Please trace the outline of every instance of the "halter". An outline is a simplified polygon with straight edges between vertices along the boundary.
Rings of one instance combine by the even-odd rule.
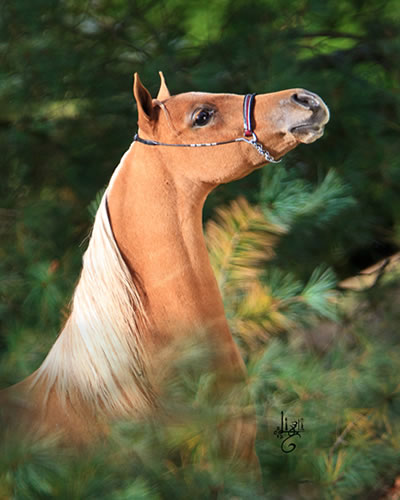
[[[271,163],[278,163],[282,160],[275,160],[273,157],[258,140],[256,135],[253,129],[251,116],[254,105],[255,97],[256,93],[245,95],[243,105],[244,136],[231,140],[219,142],[184,144],[175,144],[159,142],[140,138],[138,134],[135,134],[134,141],[147,145],[152,146],[185,147],[207,147],[223,145],[238,142],[245,142],[253,146],[257,151],[260,154],[265,158],[265,160]],[[251,136],[251,140],[247,138]]]

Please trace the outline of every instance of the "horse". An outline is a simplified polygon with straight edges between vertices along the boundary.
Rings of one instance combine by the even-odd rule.
[[[300,88],[257,95],[220,94],[193,92],[171,95],[161,71],[161,83],[157,98],[153,99],[135,72],[133,90],[138,112],[138,132],[113,174],[97,211],[88,247],[83,257],[82,271],[74,292],[70,314],[59,335],[41,366],[24,380],[0,392],[2,407],[10,409],[13,420],[25,420],[31,428],[43,434],[60,433],[68,443],[85,446],[107,431],[111,422],[121,418],[136,419],[145,418],[158,408],[157,374],[163,361],[161,352],[169,346],[182,344],[190,334],[213,346],[216,370],[215,392],[221,397],[237,384],[246,383],[246,368],[240,352],[230,332],[220,291],[210,263],[202,228],[202,211],[207,195],[219,185],[240,179],[268,163],[278,163],[285,154],[301,143],[309,144],[320,138],[329,119],[329,110],[319,95]],[[224,455],[251,464],[259,463],[255,452],[256,422],[254,411],[227,419],[221,431]]]

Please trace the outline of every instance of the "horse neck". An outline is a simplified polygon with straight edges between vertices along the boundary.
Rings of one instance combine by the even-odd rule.
[[[211,267],[202,230],[202,208],[210,187],[175,180],[172,166],[163,164],[155,151],[149,150],[146,155],[134,145],[125,155],[113,177],[107,192],[108,213],[104,198],[97,215],[92,237],[85,255],[81,278],[74,295],[72,312],[56,342],[40,368],[14,391],[32,394],[34,411],[39,411],[49,427],[65,426],[74,434],[87,434],[95,415],[105,412],[110,415],[143,414],[153,405],[158,377],[152,367],[158,372],[157,355],[160,347],[179,344],[183,336],[199,331],[211,333],[210,340],[216,348],[214,361],[219,370],[218,389],[244,378],[244,363],[229,331],[218,286]],[[72,415],[80,405],[84,416],[73,420]]]
[[[211,186],[176,177],[176,166],[162,162],[162,154],[158,149],[135,144],[128,153],[110,189],[108,203],[112,229],[118,245],[130,270],[141,281],[144,291],[145,307],[154,328],[153,335],[154,344],[165,343],[178,336],[196,330],[211,330],[227,343],[232,342],[225,316],[222,300],[210,263],[202,228],[202,209]]]

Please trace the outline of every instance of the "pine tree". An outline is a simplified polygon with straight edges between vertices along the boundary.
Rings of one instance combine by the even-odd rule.
[[[334,290],[334,278],[331,271],[317,268],[305,282],[273,264],[275,249],[291,229],[289,223],[282,224],[283,204],[271,222],[266,215],[271,212],[250,205],[242,198],[219,210],[216,220],[208,222],[206,232],[210,253],[223,294],[230,324],[247,362],[252,393],[257,407],[259,430],[257,445],[264,478],[264,498],[277,499],[288,493],[295,498],[335,499],[340,498],[375,498],[385,492],[399,471],[400,444],[400,388],[398,380],[400,354],[396,339],[396,325],[400,318],[388,299],[398,292],[398,270],[395,264],[375,288],[363,292],[348,292],[340,297]],[[213,454],[212,442],[223,406],[211,405],[207,395],[213,377],[202,370],[210,361],[210,353],[195,346],[182,351],[172,382],[167,387],[166,402],[179,423],[159,419],[141,423],[122,423],[116,426],[109,441],[77,457],[67,450],[60,452],[54,439],[35,441],[2,428],[0,462],[1,498],[111,498],[116,499],[139,498],[150,499],[173,498],[207,498],[211,490],[225,483],[224,496],[234,495],[240,498],[258,498],[259,493],[239,474],[231,470]],[[297,448],[290,454],[283,453],[274,433],[282,411],[291,418],[303,417],[305,431],[294,439]],[[315,331],[325,326],[316,318],[337,316],[335,342],[324,352],[308,340],[310,324]],[[313,193],[309,192],[309,203],[313,205]],[[48,275],[35,274],[41,281]],[[315,196],[319,199],[321,190],[317,188]],[[384,332],[378,337],[375,333],[382,328]],[[289,203],[287,211],[294,213]],[[309,329],[300,329],[306,323]]]
[[[37,368],[56,338],[81,267],[81,257],[97,203],[92,194],[103,186],[136,130],[129,89],[132,71],[139,71],[155,96],[158,84],[153,76],[163,68],[172,91],[258,92],[302,86],[319,92],[333,111],[324,140],[295,150],[276,168],[267,167],[246,178],[216,190],[206,204],[207,234],[210,253],[222,292],[229,323],[245,359],[259,420],[257,447],[264,479],[264,499],[383,499],[400,471],[399,323],[399,265],[385,267],[379,279],[358,291],[338,292],[334,277],[341,279],[395,251],[400,243],[399,194],[398,88],[399,4],[396,0],[355,2],[311,0],[307,3],[258,0],[252,5],[232,0],[203,4],[181,0],[171,2],[71,1],[63,2],[17,0],[3,3],[0,10],[0,144],[2,149],[0,228],[0,386],[13,384]],[[182,358],[168,392],[182,423],[179,428],[164,421],[116,425],[109,442],[77,457],[65,449],[62,453],[52,439],[34,442],[0,426],[0,499],[91,498],[129,499],[204,498],[224,479],[222,498],[258,498],[260,493],[213,455],[213,428],[223,409],[209,405],[207,397],[211,374],[198,373],[193,367],[206,364],[210,354],[193,347]],[[292,453],[284,454],[274,433],[283,410],[290,418],[304,417],[305,430]],[[204,467],[204,456],[213,466],[212,471]]]

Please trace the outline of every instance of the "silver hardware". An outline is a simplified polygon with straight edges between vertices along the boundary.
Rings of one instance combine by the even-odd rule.
[[[282,159],[278,160],[275,160],[272,156],[264,147],[259,141],[258,143],[258,139],[254,131],[252,133],[252,140],[244,138],[246,137],[237,138],[236,141],[239,142],[245,142],[253,146],[257,151],[260,155],[264,156],[264,157],[268,162],[273,163],[280,163]]]

